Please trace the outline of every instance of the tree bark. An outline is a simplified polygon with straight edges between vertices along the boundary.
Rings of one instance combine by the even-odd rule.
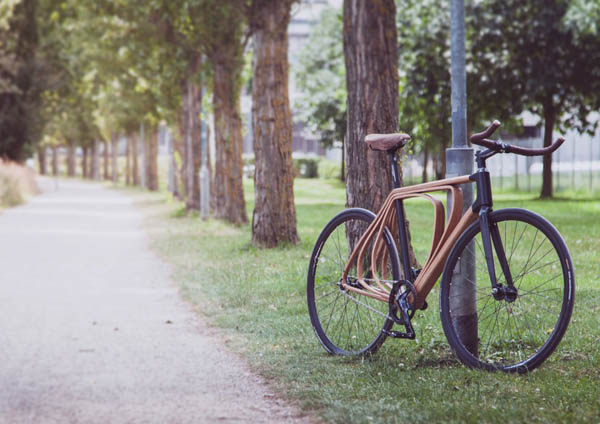
[[[185,118],[185,113],[182,111],[179,121],[179,137],[175,137],[175,133],[173,133],[173,140],[176,156],[180,160],[176,161],[178,165],[175,171],[176,175],[175,182],[175,186],[177,191],[176,195],[179,200],[184,201],[186,196],[187,185],[185,177],[185,166],[186,162],[185,153],[185,130],[184,126]]]
[[[543,155],[543,168],[542,177],[543,175],[542,186],[540,196],[542,198],[551,198],[553,195],[553,185],[552,162],[552,154]],[[556,119],[556,112],[554,106],[550,103],[543,106],[544,122],[544,147],[549,147],[552,143],[553,131]]]
[[[213,184],[213,179],[214,181],[213,174],[214,176],[211,154],[211,145],[210,140],[211,128],[207,123],[206,130],[206,135],[207,141],[206,146],[207,150],[206,154],[207,158],[207,165],[209,173],[210,200],[210,209],[214,211],[216,208],[216,197],[215,193],[216,191],[215,184]]]
[[[118,181],[118,167],[117,163],[118,161],[118,156],[119,140],[117,134],[113,132],[111,139],[111,161],[112,181],[115,185]]]
[[[368,149],[364,141],[366,135],[372,133],[392,133],[398,130],[398,67],[397,36],[395,24],[396,8],[393,0],[381,0],[370,2],[362,0],[344,0],[344,49],[346,66],[348,126],[347,135],[347,206],[367,208],[374,211],[378,211],[392,187],[392,178],[388,155]]]
[[[299,239],[296,226],[296,213],[294,204],[292,150],[292,120],[288,95],[288,38],[287,33],[292,0],[255,0],[252,4],[250,23],[253,34],[254,50],[252,96],[252,114],[255,167],[254,183],[255,189],[255,204],[252,226],[252,241],[254,245],[265,247],[274,247],[281,243],[298,243]]]
[[[156,130],[152,130],[149,135],[147,144],[146,145],[146,165],[147,171],[146,184],[148,189],[152,191],[156,191],[159,189],[158,174],[158,139]]]
[[[215,150],[216,157],[214,187],[214,216],[219,219],[224,219],[236,225],[247,223],[243,185],[243,172],[242,152],[243,148],[242,127],[240,108],[241,72],[243,62],[241,41],[234,31],[228,40],[216,48],[212,60],[214,68],[213,85],[213,101],[215,132]]]
[[[67,156],[67,175],[70,177],[74,177],[76,172],[75,161],[75,146],[73,141],[68,139],[67,143],[67,147],[68,151]]]
[[[201,129],[200,122],[200,118],[202,110],[202,89],[192,78],[196,75],[197,71],[198,63],[190,65],[188,76],[182,83],[182,136],[184,145],[183,166],[183,174],[184,187],[186,198],[186,209],[191,210],[200,210],[200,194],[199,173],[201,153],[201,140],[200,135]]]
[[[59,163],[58,150],[58,146],[54,145],[52,147],[52,172],[54,176],[58,176],[59,174]]]
[[[91,151],[91,167],[90,178],[96,180],[100,179],[99,178],[99,144],[97,140],[94,140],[92,144]]]
[[[139,145],[140,161],[140,186],[143,188],[147,188],[148,167],[147,154],[147,144],[146,139],[145,128],[144,123],[140,123],[140,127],[138,141]]]
[[[139,157],[138,151],[139,153],[138,144],[138,137],[132,134],[131,138],[132,150],[131,148],[132,160],[132,182],[134,186],[140,186],[140,177],[138,155]]]
[[[106,180],[110,180],[109,163],[109,142],[105,140],[103,142],[103,179]]]
[[[132,181],[131,174],[131,167],[132,169],[131,162],[131,138],[129,137],[125,139],[126,141],[126,164],[125,171],[126,185],[130,185]]]
[[[47,160],[46,147],[38,146],[37,151],[38,160],[39,166],[39,172],[42,176],[47,174]]]
[[[82,147],[82,154],[81,163],[82,175],[83,179],[88,178],[88,152],[89,148],[86,146],[87,147]]]
[[[398,78],[398,52],[396,22],[396,6],[394,0],[367,1],[363,0],[345,0],[343,10],[343,34],[346,69],[347,101],[347,206],[364,208],[378,212],[392,188],[391,164],[388,155],[383,152],[370,150],[364,142],[365,136],[371,133],[394,133],[398,131],[398,111],[399,107]],[[409,255],[412,266],[418,265],[411,246]],[[401,166],[399,178],[402,182]]]

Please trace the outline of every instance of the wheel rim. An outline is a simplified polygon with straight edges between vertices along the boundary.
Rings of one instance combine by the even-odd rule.
[[[461,263],[460,266],[471,266],[475,273],[475,279],[469,278],[469,282],[476,286],[475,299],[477,317],[478,353],[472,357],[479,363],[488,367],[520,371],[530,367],[534,358],[540,356],[545,349],[553,350],[555,346],[549,346],[556,336],[559,341],[564,329],[560,329],[561,317],[565,312],[567,291],[566,292],[567,271],[559,256],[559,250],[549,235],[529,222],[514,219],[497,221],[515,287],[518,293],[515,301],[495,299],[492,294],[480,231],[476,232],[466,250],[473,255],[474,262]],[[494,259],[498,283],[506,286],[506,279],[495,254]],[[449,284],[448,298],[450,303],[459,293],[453,276]],[[456,325],[461,319],[449,304],[448,308],[455,336],[458,332]]]
[[[369,223],[365,218],[353,216],[341,222],[324,238],[312,267],[312,306],[314,310],[313,325],[321,341],[329,352],[343,355],[369,352],[382,341],[381,329],[392,327],[387,317],[388,307],[386,303],[346,290],[341,290],[340,280],[345,265],[359,236],[354,234],[363,234]],[[395,277],[388,245],[388,264],[387,275],[378,277],[391,280]],[[348,275],[350,285],[356,285],[356,266],[353,266]],[[363,263],[364,269],[370,269],[370,255],[368,252]],[[373,275],[367,275],[365,281],[375,284]],[[367,252],[371,251],[371,244]]]

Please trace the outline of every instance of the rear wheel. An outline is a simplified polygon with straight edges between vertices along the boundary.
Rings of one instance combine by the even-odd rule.
[[[364,209],[355,208],[342,211],[328,223],[318,238],[310,261],[307,282],[307,297],[309,313],[313,328],[320,342],[329,353],[340,355],[356,355],[373,353],[379,348],[386,338],[385,332],[391,329],[393,322],[388,316],[388,304],[348,290],[343,290],[341,286],[342,272],[357,242],[375,217],[373,213]],[[377,277],[391,281],[399,281],[399,261],[397,251],[391,234],[386,230],[384,237],[388,267]],[[370,260],[373,241],[367,248],[363,265],[365,270],[370,270]],[[356,264],[348,274],[348,284],[357,285]],[[367,283],[374,283],[374,276],[369,273],[363,277]]]
[[[471,367],[512,372],[527,372],[540,365],[555,349],[564,335],[572,313],[575,287],[573,265],[567,247],[557,230],[547,220],[532,212],[519,209],[505,209],[490,213],[490,224],[497,225],[517,295],[493,296],[478,222],[471,225],[459,239],[448,257],[441,284],[440,307],[442,324],[449,343],[461,361]],[[462,279],[473,286],[475,312],[472,330],[476,332],[478,342],[475,348],[467,342],[463,344],[465,319],[464,290],[458,282]],[[494,258],[497,282],[507,287],[506,279],[494,251]],[[462,275],[455,272],[462,269]]]

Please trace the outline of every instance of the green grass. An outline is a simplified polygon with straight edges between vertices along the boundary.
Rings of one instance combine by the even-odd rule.
[[[560,230],[571,251],[576,269],[577,290],[574,314],[565,337],[553,355],[538,370],[523,376],[469,370],[453,358],[441,327],[435,289],[430,296],[430,308],[417,316],[414,321],[417,337],[415,341],[388,339],[376,355],[368,359],[331,357],[325,353],[312,331],[306,305],[306,271],[313,245],[322,228],[334,214],[343,209],[345,194],[341,182],[296,179],[295,188],[300,245],[261,251],[250,245],[250,225],[237,228],[212,220],[205,222],[196,216],[186,217],[179,204],[164,200],[164,195],[143,195],[139,203],[153,213],[148,224],[153,246],[173,268],[173,278],[181,286],[181,292],[212,324],[221,328],[236,350],[243,353],[255,369],[267,378],[283,395],[330,422],[501,422],[598,422],[600,418],[600,292],[596,279],[600,272],[600,200],[584,198],[541,201],[528,194],[502,193],[495,198],[495,208],[524,207],[544,215]],[[428,203],[416,201],[406,203],[413,239],[419,259],[424,262],[431,240],[431,212]],[[253,206],[251,183],[245,182],[249,217]]]

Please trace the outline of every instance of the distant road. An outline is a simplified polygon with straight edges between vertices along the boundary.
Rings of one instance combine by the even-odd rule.
[[[41,180],[45,193],[23,206],[0,212],[0,423],[189,423],[224,422],[309,422],[270,392],[261,380],[249,372],[242,361],[223,347],[214,330],[209,329],[178,296],[177,290],[169,280],[169,270],[149,248],[141,223],[143,218],[128,196],[95,184],[62,179],[56,191],[53,180]]]

